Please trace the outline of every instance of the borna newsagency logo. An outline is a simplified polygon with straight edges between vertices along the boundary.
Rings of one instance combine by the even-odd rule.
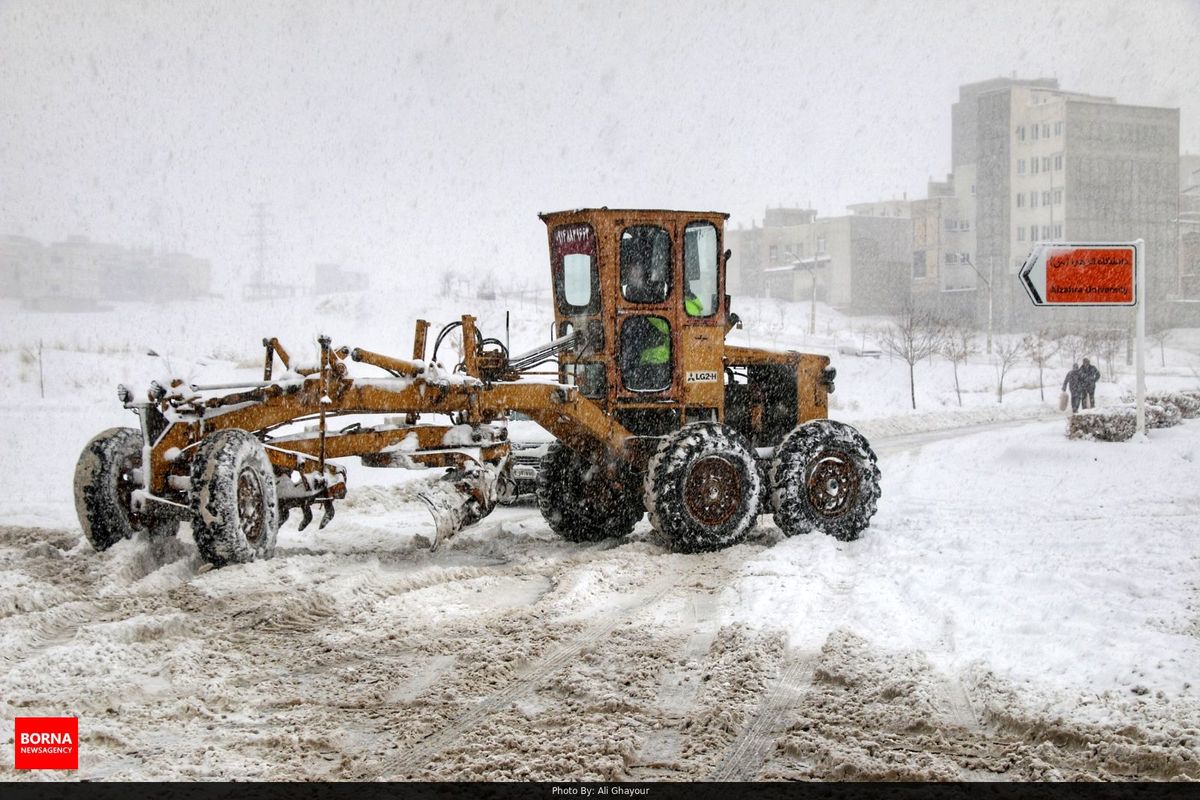
[[[14,768],[18,770],[29,769],[60,769],[73,770],[78,769],[78,719],[74,717],[17,717],[14,724]]]

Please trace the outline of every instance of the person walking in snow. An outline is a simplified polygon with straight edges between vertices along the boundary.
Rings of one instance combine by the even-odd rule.
[[[1067,374],[1062,385],[1062,391],[1069,391],[1070,396],[1071,410],[1073,414],[1077,412],[1080,406],[1083,394],[1083,384],[1081,368],[1078,363],[1073,363],[1072,368]]]
[[[1080,383],[1082,391],[1082,407],[1086,409],[1095,408],[1095,403],[1094,393],[1096,385],[1102,375],[1097,368],[1091,364],[1089,358],[1083,358],[1082,364],[1079,368],[1080,378]]]

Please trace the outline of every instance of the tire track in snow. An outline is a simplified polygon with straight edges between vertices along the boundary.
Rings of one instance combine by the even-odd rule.
[[[701,683],[697,678],[703,673],[703,662],[720,630],[719,595],[727,587],[740,565],[722,561],[715,564],[716,568],[694,587],[686,604],[691,612],[692,631],[684,643],[675,664],[664,671],[657,690],[657,705],[666,718],[663,727],[646,732],[636,756],[639,762],[628,769],[633,780],[659,780],[682,775],[679,764],[684,742],[682,727],[688,720],[700,693]]]
[[[753,780],[773,756],[778,738],[786,731],[788,714],[811,686],[819,653],[801,651],[787,658],[779,676],[763,700],[758,711],[729,746],[706,780],[720,782]]]
[[[579,636],[544,659],[535,667],[500,690],[480,700],[437,732],[414,744],[400,757],[386,762],[374,771],[376,775],[388,779],[405,778],[424,767],[431,756],[443,751],[458,741],[462,735],[476,727],[489,715],[506,708],[516,701],[533,692],[544,679],[575,662],[587,648],[606,636],[640,611],[648,607],[689,579],[705,565],[697,564],[682,575],[669,574],[650,584],[607,617],[606,621],[590,627]]]
[[[711,781],[752,781],[774,756],[778,739],[786,732],[789,712],[796,707],[813,684],[813,677],[820,652],[800,651],[787,656],[775,682],[764,696],[756,713],[728,747],[707,779]],[[829,595],[825,605],[835,604],[840,610],[830,629],[835,632],[849,614],[854,578],[853,573],[842,573],[829,588]]]

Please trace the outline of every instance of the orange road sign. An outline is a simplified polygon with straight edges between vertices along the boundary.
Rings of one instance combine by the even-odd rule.
[[[1019,272],[1021,282],[1036,306],[1133,306],[1137,304],[1136,287],[1137,253],[1134,244],[1080,243],[1046,243],[1035,246]]]

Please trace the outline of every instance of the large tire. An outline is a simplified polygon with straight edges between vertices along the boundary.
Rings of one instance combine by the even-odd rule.
[[[203,440],[192,462],[191,470],[193,529],[196,544],[203,558],[215,567],[269,558],[273,555],[279,526],[279,514],[273,470],[262,443],[253,435],[239,428],[213,432]]]
[[[880,476],[876,456],[863,436],[850,426],[832,420],[820,419],[803,424],[788,434],[776,449],[771,471],[772,500],[775,524],[788,536],[807,533],[817,528],[842,541],[854,541],[868,525],[877,508]]]
[[[132,492],[141,487],[132,474],[142,466],[143,440],[140,432],[130,428],[111,428],[97,435],[85,446],[76,465],[74,484],[76,510],[84,535],[96,551],[104,551],[123,539],[131,538],[137,531],[146,531],[155,537],[173,536],[179,528],[179,518],[164,515],[134,514],[132,507]]]
[[[646,475],[644,496],[651,523],[673,550],[680,552],[700,552],[722,549],[741,541],[754,524],[760,510],[762,485],[754,454],[744,437],[732,428],[716,422],[691,423],[664,438],[651,461]]]
[[[623,468],[619,468],[616,481],[610,479],[607,470],[593,463],[561,442],[553,442],[543,458],[537,480],[536,495],[539,508],[547,523],[557,535],[571,542],[591,542],[628,535],[643,515],[636,478]]]

